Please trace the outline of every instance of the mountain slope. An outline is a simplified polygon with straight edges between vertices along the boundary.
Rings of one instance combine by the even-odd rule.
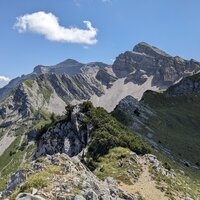
[[[112,111],[122,98],[123,100],[128,94],[140,100],[145,91],[149,89],[154,90],[164,89],[171,85],[189,73],[192,74],[197,72],[200,68],[200,64],[193,60],[187,61],[178,57],[173,57],[156,48],[145,43],[140,43],[134,47],[133,51],[129,51],[119,55],[111,66],[98,62],[83,64],[71,59],[65,61],[53,66],[37,66],[31,74],[24,75],[13,80],[6,86],[0,89],[0,128],[1,136],[6,136],[1,139],[4,144],[6,140],[7,146],[0,146],[2,154],[16,136],[15,133],[24,123],[29,128],[33,122],[43,118],[43,113],[51,113],[62,114],[65,106],[69,103],[75,104],[84,100],[90,99],[95,106],[103,106],[107,111]]]
[[[98,171],[100,158],[103,163],[107,160],[102,158],[108,154],[112,148],[125,147],[139,154],[144,154],[150,151],[148,147],[137,137],[123,127],[102,108],[93,108],[86,118],[83,113],[76,110],[76,105],[75,108],[67,106],[68,111],[74,112],[71,123],[61,117],[65,111],[65,107],[70,104],[75,105],[85,100],[91,100],[96,107],[102,106],[108,111],[112,111],[121,99],[128,95],[132,95],[119,104],[118,108],[124,102],[124,110],[119,111],[117,117],[136,132],[144,135],[147,140],[154,146],[159,146],[163,151],[171,154],[189,166],[191,165],[197,167],[199,162],[197,155],[193,155],[195,150],[199,153],[197,144],[199,139],[194,141],[194,146],[191,145],[193,139],[199,126],[198,103],[199,99],[198,88],[198,77],[188,83],[185,78],[179,82],[181,88],[177,89],[175,83],[189,74],[193,74],[200,70],[200,63],[193,60],[187,61],[178,57],[173,57],[158,49],[145,43],[139,43],[133,50],[119,55],[111,66],[98,62],[85,64],[69,59],[54,66],[37,66],[32,73],[12,80],[9,84],[0,90],[0,189],[5,186],[7,177],[27,162],[30,163],[32,158],[39,159],[38,157],[58,153],[66,153],[71,156],[75,156],[84,150],[84,159],[82,160],[91,170]],[[161,91],[171,86],[165,93],[161,94],[153,92],[144,92],[150,89]],[[95,123],[95,130],[88,136],[91,127],[91,123]],[[144,93],[144,97],[139,104],[134,98],[141,99]],[[189,98],[185,93],[186,88],[189,92]],[[191,106],[185,102],[195,102]],[[187,143],[184,142],[182,135],[187,139]],[[59,118],[59,123],[55,124],[57,118]],[[180,144],[176,145],[178,139],[180,139]],[[165,106],[172,106],[172,110]],[[175,131],[176,126],[180,132]],[[158,127],[154,122],[159,122]],[[182,91],[179,95],[176,91]],[[187,148],[192,149],[189,153]],[[186,109],[181,109],[183,105]],[[185,146],[180,151],[181,146]],[[188,128],[184,129],[185,124]],[[162,134],[156,134],[162,131]],[[99,177],[104,176],[101,173]],[[185,131],[183,135],[181,131]],[[190,133],[192,137],[188,137]],[[170,148],[172,152],[168,152]]]
[[[40,65],[34,68],[33,73],[14,79],[6,86],[0,90],[0,100],[3,100],[17,90],[17,88],[21,86],[22,82],[27,81],[31,82],[36,79],[43,87],[43,81],[46,82],[49,87],[53,86],[57,96],[66,102],[74,99],[78,101],[92,98],[91,99],[96,106],[106,106],[102,103],[104,100],[108,101],[109,107],[104,107],[111,112],[121,99],[128,95],[132,95],[136,98],[140,99],[142,95],[146,90],[150,89],[154,90],[166,88],[189,74],[194,74],[200,70],[200,63],[194,60],[187,61],[179,57],[173,57],[155,47],[145,43],[138,43],[133,49],[133,51],[128,51],[118,56],[112,66],[107,65],[103,63],[97,62],[83,64],[71,59],[65,61],[53,66],[44,66]],[[111,93],[115,93],[115,99],[110,98],[106,99],[107,93]],[[124,94],[122,96],[121,91],[123,88],[127,88]],[[121,89],[118,91],[115,87],[113,88],[114,85]],[[141,92],[138,96],[138,92],[141,88]],[[57,86],[59,88],[55,90]]]
[[[200,73],[192,76],[184,78],[182,81],[168,88],[166,92],[162,93],[158,93],[150,91],[146,92],[140,102],[130,97],[125,98],[115,109],[114,114],[118,119],[125,123],[128,122],[126,125],[143,135],[149,141],[154,145],[159,147],[168,154],[169,154],[177,158],[186,165],[190,165],[196,168],[200,167],[199,163],[200,163],[199,157],[200,153],[200,136],[199,132],[200,128],[200,87]]]
[[[6,185],[5,190],[0,194],[2,198],[7,197],[19,200],[23,197],[29,198],[50,199],[79,199],[126,200],[140,200],[145,194],[148,199],[153,200],[161,198],[166,200],[174,198],[178,200],[186,199],[190,197],[197,199],[199,194],[198,187],[199,183],[192,180],[188,177],[177,170],[173,171],[168,163],[163,163],[157,160],[156,156],[147,153],[150,151],[150,147],[132,132],[129,131],[102,108],[94,108],[90,102],[84,102],[83,104],[75,106],[68,106],[66,110],[67,114],[57,121],[52,122],[47,126],[36,132],[34,138],[37,144],[37,149],[33,149],[31,154],[26,155],[22,161],[22,165],[10,177]],[[15,154],[19,152],[28,152],[27,144],[20,147]],[[142,184],[144,189],[139,188]],[[147,190],[150,185],[151,191]],[[93,172],[93,173],[87,168],[88,166]]]

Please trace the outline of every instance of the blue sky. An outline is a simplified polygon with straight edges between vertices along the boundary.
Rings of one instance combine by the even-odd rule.
[[[68,58],[72,58],[84,63],[92,61],[101,61],[109,63],[119,54],[127,50],[131,50],[138,42],[144,41],[160,48],[173,55],[179,55],[187,59],[194,58],[200,60],[200,0],[58,0],[0,0],[0,53],[1,57],[0,62],[0,76],[4,76],[12,78],[24,74],[30,73],[36,65],[40,64],[47,65],[55,64]],[[35,26],[33,19],[33,14],[36,13],[34,20],[37,22],[38,12],[54,22],[54,26],[50,23]],[[77,37],[71,38],[73,35],[71,31],[72,27],[77,27]],[[91,23],[89,28],[82,22],[86,20]],[[28,13],[28,17],[22,17]],[[23,23],[26,23],[26,27],[23,27]],[[44,30],[41,26],[45,26]]]

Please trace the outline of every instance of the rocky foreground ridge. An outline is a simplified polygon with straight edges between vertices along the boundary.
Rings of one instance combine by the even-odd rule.
[[[58,199],[81,200],[87,199],[96,200],[100,199],[103,200],[133,200],[146,199],[144,193],[142,195],[142,191],[128,193],[125,188],[124,184],[110,177],[105,178],[103,181],[98,179],[96,176],[81,163],[78,157],[71,158],[64,154],[55,154],[53,155],[44,157],[32,162],[29,166],[29,168],[23,169],[16,172],[12,175],[8,183],[7,189],[1,195],[5,195],[11,194],[10,199],[14,199],[18,200],[25,199],[36,199],[40,200],[51,199]],[[128,164],[134,163],[138,165],[138,168],[142,168],[144,164],[149,167],[153,168],[154,173],[161,173],[162,175],[175,180],[176,174],[164,168],[156,158],[155,156],[149,154],[142,157],[137,156],[135,153],[127,151],[129,157]],[[163,191],[162,193],[159,189],[154,188],[158,194],[153,194],[154,191],[150,191],[153,197],[168,199]],[[147,199],[153,200],[152,198],[147,196]],[[152,183],[155,183],[152,177]],[[27,193],[26,191],[30,191],[32,193]],[[134,188],[134,183],[131,187]],[[133,171],[128,173],[135,173]],[[121,161],[122,165],[123,161]]]
[[[174,170],[168,162],[160,162],[155,155],[149,154],[152,150],[150,146],[144,142],[132,132],[130,132],[120,124],[109,114],[103,108],[94,108],[90,102],[86,102],[76,106],[68,106],[66,109],[67,113],[63,118],[53,122],[40,130],[28,133],[27,137],[28,143],[19,146],[18,151],[25,152],[21,165],[17,167],[18,170],[12,174],[6,184],[5,188],[0,194],[3,199],[14,199],[18,200],[27,199],[49,200],[60,199],[83,199],[121,200],[119,199],[133,200],[146,199],[151,200],[160,199],[167,200],[173,198],[180,200],[198,199],[198,192],[199,183],[191,180],[184,171]],[[36,144],[35,148],[30,148],[34,141]],[[15,152],[13,158],[17,154],[19,152]],[[195,184],[192,190],[189,188]]]

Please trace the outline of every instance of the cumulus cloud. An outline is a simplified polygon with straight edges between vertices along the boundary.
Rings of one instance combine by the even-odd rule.
[[[53,41],[69,43],[77,43],[82,44],[93,45],[97,43],[96,34],[97,36],[97,29],[93,27],[90,21],[83,21],[84,24],[86,24],[87,29],[82,29],[75,27],[69,27],[69,28],[62,26],[59,24],[59,20],[56,16],[51,13],[46,13],[42,11],[38,12],[37,12],[30,14],[26,14],[17,18],[17,22],[15,23],[14,27],[17,28],[20,33],[25,32],[31,32],[36,33],[42,35],[47,39]]]
[[[10,78],[4,76],[0,76],[0,88],[4,87],[5,85],[9,83],[10,79]]]

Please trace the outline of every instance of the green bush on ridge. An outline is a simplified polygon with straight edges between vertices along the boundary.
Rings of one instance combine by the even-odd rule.
[[[130,150],[142,155],[146,154],[151,152],[151,148],[137,136],[132,132],[131,132],[127,129],[121,124],[104,109],[99,107],[94,109],[92,106],[86,114],[86,122],[93,125],[93,130],[91,134],[91,138],[92,138],[88,148],[87,156],[92,158],[94,161],[98,161],[98,158],[108,153],[110,149],[114,148],[115,147],[120,147],[129,148]]]

